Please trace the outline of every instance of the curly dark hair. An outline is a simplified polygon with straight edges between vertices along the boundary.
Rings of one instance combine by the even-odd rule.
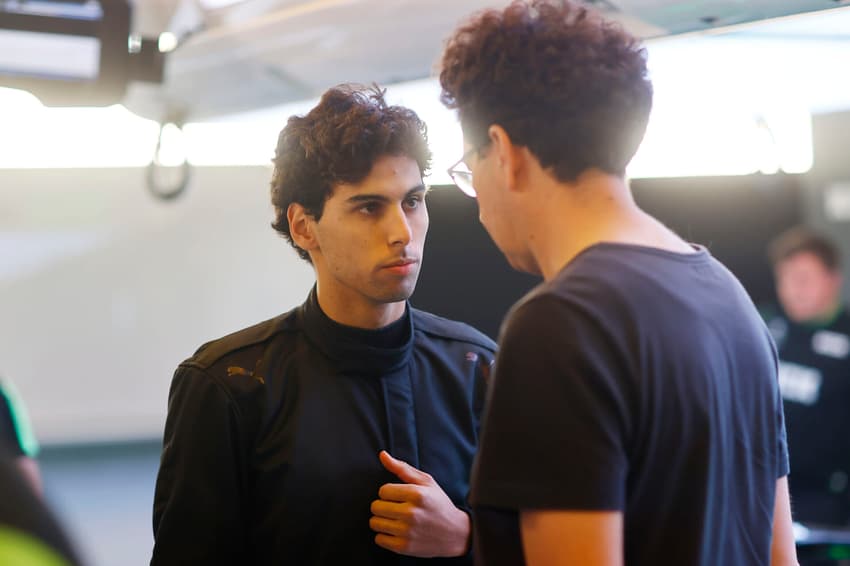
[[[616,24],[605,20],[597,12],[572,1],[532,0],[528,2],[515,1],[502,11],[488,10],[480,13],[459,28],[449,40],[443,56],[440,75],[442,103],[457,110],[465,138],[472,145],[481,148],[487,146],[489,125],[502,125],[515,144],[526,147],[562,182],[574,181],[584,170],[594,167],[621,177],[644,136],[652,103],[652,86],[647,74],[646,53],[639,41]]]
[[[840,271],[841,265],[841,253],[835,243],[823,235],[803,226],[795,226],[780,234],[771,241],[768,248],[768,255],[774,267],[783,261],[800,253],[810,253],[819,259],[827,270],[834,272]]]
[[[291,203],[301,204],[317,221],[321,218],[325,202],[331,196],[334,186],[343,183],[359,183],[369,175],[375,162],[382,156],[408,156],[417,162],[420,172],[424,176],[430,167],[431,153],[428,146],[426,125],[413,111],[404,107],[387,105],[383,91],[376,86],[340,85],[325,92],[317,105],[304,116],[291,116],[279,135],[274,161],[274,170],[271,182],[271,200],[275,210],[275,219],[271,226],[286,238],[304,260],[311,261],[308,254],[293,242],[287,217],[287,209]]]

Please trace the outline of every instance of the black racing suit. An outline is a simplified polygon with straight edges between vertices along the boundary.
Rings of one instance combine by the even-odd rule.
[[[370,506],[382,484],[400,481],[383,468],[377,455],[381,449],[432,475],[456,506],[466,510],[471,465],[478,441],[479,419],[496,344],[473,328],[407,307],[404,317],[384,329],[369,331],[336,324],[320,310],[314,291],[303,305],[278,317],[207,344],[176,370],[171,389],[161,465],[156,486],[153,521],[155,544],[151,565],[261,565],[417,564],[423,560],[404,557],[378,547],[369,526]],[[472,559],[466,556],[444,562],[467,565]]]

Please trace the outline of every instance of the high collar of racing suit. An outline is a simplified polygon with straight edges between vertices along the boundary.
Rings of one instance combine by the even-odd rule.
[[[385,327],[374,330],[358,328],[344,325],[330,319],[321,309],[318,302],[316,287],[314,286],[307,300],[301,308],[301,317],[307,337],[313,345],[334,361],[341,373],[380,377],[379,376],[399,369],[407,363],[411,354],[413,342],[413,327],[409,302],[405,306],[404,315],[398,320]]]

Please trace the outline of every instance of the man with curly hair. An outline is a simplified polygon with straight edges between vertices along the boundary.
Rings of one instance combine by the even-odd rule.
[[[414,309],[407,303],[417,281],[428,223],[423,176],[431,161],[424,124],[410,109],[386,104],[382,92],[344,86],[329,90],[306,116],[292,116],[279,136],[271,192],[276,217],[273,225],[314,268],[318,282],[304,303],[288,313],[204,345],[177,369],[172,383],[162,458],[155,494],[153,565],[262,565],[416,564],[438,556],[447,564],[470,564],[470,520],[465,501],[494,343],[474,328]]]
[[[740,284],[704,247],[685,242],[635,204],[624,173],[644,134],[653,98],[643,49],[636,39],[578,2],[537,0],[481,13],[457,29],[445,48],[440,76],[443,102],[458,111],[466,152],[450,173],[465,193],[477,195],[481,222],[514,268],[542,276],[544,281],[512,308],[504,325],[472,485],[476,560],[481,564],[527,564],[735,566],[796,563],[786,478],[788,463],[774,347],[763,322]]]

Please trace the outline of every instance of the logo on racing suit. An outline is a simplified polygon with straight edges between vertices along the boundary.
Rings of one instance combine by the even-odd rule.
[[[822,330],[815,333],[812,338],[812,348],[818,354],[838,359],[846,358],[850,352],[850,339],[847,335],[826,330]]]
[[[818,400],[823,379],[821,373],[818,369],[780,360],[778,373],[779,387],[783,398],[788,401],[796,402],[806,405],[814,405]]]

